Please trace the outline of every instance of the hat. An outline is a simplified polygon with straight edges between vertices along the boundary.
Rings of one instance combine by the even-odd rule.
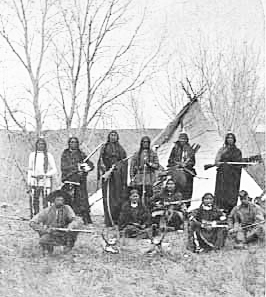
[[[239,192],[239,196],[240,200],[241,200],[246,197],[248,196],[248,192],[244,190],[242,190]]]
[[[70,194],[63,190],[56,190],[52,192],[47,196],[47,200],[51,203],[55,203],[54,202],[57,197],[61,197],[64,198],[64,204],[70,205],[71,203],[72,198]]]
[[[188,136],[189,135],[185,132],[184,127],[179,135],[178,140],[183,140],[188,141],[189,140]]]

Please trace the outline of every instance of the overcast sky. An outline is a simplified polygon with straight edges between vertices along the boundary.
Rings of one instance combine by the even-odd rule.
[[[193,54],[197,53],[197,45],[200,43],[214,52],[218,52],[222,48],[226,48],[231,46],[242,47],[244,43],[253,44],[257,51],[264,53],[265,32],[264,31],[264,15],[262,2],[258,0],[137,0],[135,5],[132,9],[132,13],[139,17],[146,6],[146,18],[144,26],[145,36],[143,40],[143,46],[147,50],[154,48],[162,36],[164,40],[162,54],[157,58],[162,60],[169,54],[174,53],[176,55],[185,59]],[[137,95],[141,103],[142,111],[146,126],[152,128],[162,128],[166,126],[170,119],[161,110],[155,96],[158,101],[158,94],[156,94],[156,88],[162,88],[159,74],[157,79],[153,84],[153,88],[147,86]],[[124,109],[118,106],[113,106],[112,111],[113,117],[108,119],[105,124],[105,128],[126,128],[134,126],[134,121],[132,116]],[[1,80],[11,71],[7,68],[6,73],[2,74]],[[10,82],[15,77],[13,72]],[[15,64],[12,65],[16,68]]]

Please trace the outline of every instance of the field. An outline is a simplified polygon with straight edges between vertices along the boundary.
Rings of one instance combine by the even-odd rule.
[[[93,216],[94,235],[80,234],[74,248],[71,253],[65,255],[58,248],[53,256],[43,257],[38,245],[38,235],[29,228],[28,222],[14,221],[8,220],[1,217],[17,215],[28,216],[26,190],[22,176],[26,176],[27,162],[28,155],[32,148],[32,138],[28,141],[21,135],[13,135],[10,143],[5,135],[0,135],[0,150],[2,162],[0,173],[0,183],[1,187],[0,202],[0,297],[85,297],[102,296],[111,297],[166,296],[191,297],[217,297],[221,296],[236,297],[265,296],[265,246],[261,244],[250,246],[248,250],[233,250],[232,242],[227,241],[225,248],[221,251],[198,255],[186,251],[186,234],[168,234],[164,241],[167,246],[164,250],[164,256],[148,256],[144,253],[149,249],[150,243],[146,240],[128,240],[118,255],[110,255],[103,252],[100,234],[103,227],[103,218],[99,216]],[[51,133],[49,140],[51,150],[55,157],[59,167],[60,154],[66,145],[67,136],[59,133]],[[141,135],[131,131],[122,131],[121,140],[129,154],[136,151]],[[85,151],[90,151],[106,138],[107,130],[104,135],[96,134]],[[92,179],[88,181],[88,188],[94,190],[96,173],[93,173]],[[158,131],[149,131],[149,134],[157,135]],[[264,169],[260,175],[264,180]],[[93,160],[96,164],[97,154]]]
[[[1,256],[0,267],[0,296],[7,297],[54,297],[87,297],[92,296],[125,297],[147,296],[212,297],[225,296],[244,297],[255,296],[259,297],[265,295],[265,273],[264,268],[265,246],[261,244],[250,246],[248,250],[239,251],[232,248],[232,242],[228,241],[223,251],[199,255],[188,252],[185,247],[186,241],[186,234],[168,234],[164,241],[167,246],[162,257],[158,255],[150,256],[144,255],[150,246],[148,240],[127,240],[125,245],[121,245],[121,252],[115,256],[103,252],[100,234],[103,226],[103,217],[94,216],[94,234],[80,234],[73,250],[68,254],[63,254],[59,246],[53,256],[42,257],[38,244],[38,235],[30,229],[27,222],[13,221],[0,218],[1,222],[0,232],[1,236],[0,245]],[[15,212],[16,205],[4,207],[0,207],[0,215],[8,216],[16,214],[23,215],[26,211]]]

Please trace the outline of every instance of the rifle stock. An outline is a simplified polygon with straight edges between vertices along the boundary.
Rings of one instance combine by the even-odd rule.
[[[204,170],[207,170],[211,168],[216,166],[216,164],[207,164],[205,165],[204,166]]]

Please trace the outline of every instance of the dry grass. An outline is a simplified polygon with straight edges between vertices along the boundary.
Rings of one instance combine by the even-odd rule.
[[[205,297],[227,296],[233,297],[264,296],[264,247],[257,245],[245,251],[232,250],[232,243],[228,242],[224,250],[200,255],[188,253],[185,247],[186,241],[186,234],[168,234],[165,241],[171,244],[165,252],[165,256],[156,255],[152,257],[143,254],[149,247],[147,240],[127,240],[126,245],[121,247],[121,253],[117,255],[110,255],[102,252],[101,240],[98,235],[92,235],[80,234],[73,250],[70,254],[64,255],[58,248],[53,256],[47,257],[42,256],[38,246],[38,236],[28,226],[27,222],[20,222],[3,220],[0,229],[1,238],[0,243],[1,258],[0,271],[0,296],[7,297],[48,297],[52,296],[65,297],[111,296],[116,297],[156,296]],[[96,234],[100,232],[103,221],[101,217],[94,217]],[[1,214],[12,214],[12,210],[2,210]]]

